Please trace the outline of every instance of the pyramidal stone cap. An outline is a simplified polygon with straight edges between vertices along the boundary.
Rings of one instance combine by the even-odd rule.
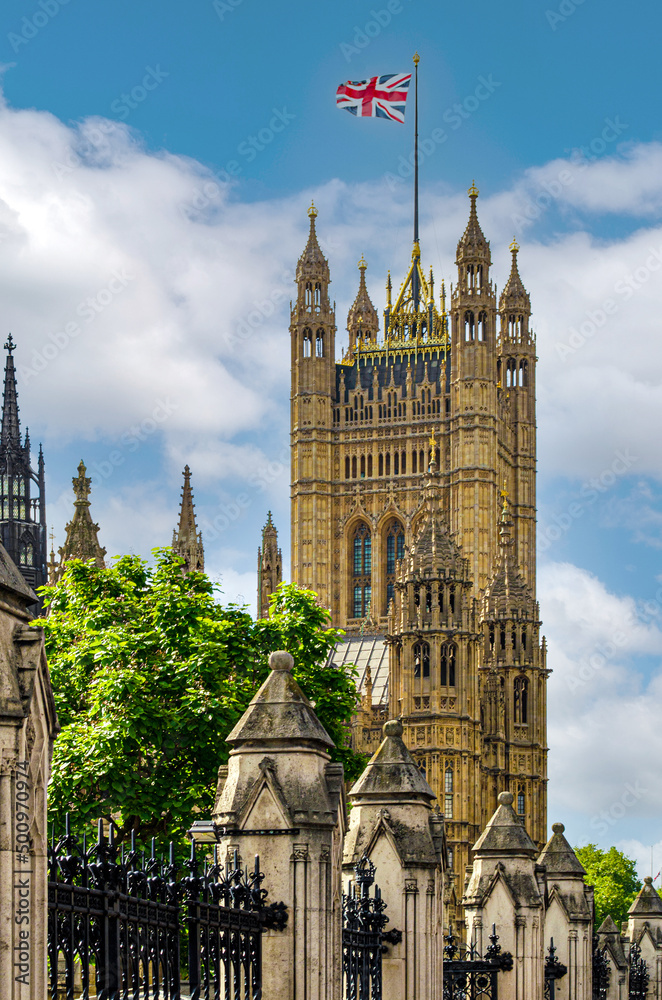
[[[565,828],[563,823],[553,823],[552,828],[552,836],[543,849],[538,860],[540,864],[544,864],[549,875],[556,876],[574,876],[582,878],[587,873],[564,835]]]
[[[430,786],[422,774],[402,739],[403,727],[399,720],[388,720],[383,727],[384,740],[349,793],[351,799],[365,796],[380,797],[385,794],[396,796],[400,794],[404,796],[422,798],[433,801],[436,797]]]
[[[628,911],[629,916],[639,916],[658,917],[662,916],[662,900],[653,885],[653,880],[651,876],[644,877],[644,885],[637,895]]]
[[[294,664],[292,656],[286,651],[275,651],[270,654],[269,661],[271,672],[250,703],[246,711],[227,738],[229,744],[236,745],[248,742],[267,745],[273,747],[274,741],[292,743],[302,742],[312,743],[324,750],[335,745],[316,715],[312,705],[291,674]]]
[[[537,849],[512,808],[513,798],[512,792],[504,791],[498,795],[498,807],[488,823],[473,849],[477,856],[493,855],[491,856],[514,855],[536,857]]]

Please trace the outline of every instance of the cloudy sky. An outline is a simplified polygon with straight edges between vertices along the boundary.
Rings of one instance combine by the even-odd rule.
[[[662,365],[660,312],[662,260],[662,150],[657,49],[662,10],[647,0],[630,16],[613,0],[513,0],[506,6],[475,0],[472,6],[405,0],[274,5],[265,0],[141,0],[4,0],[0,37],[3,101],[0,111],[0,295],[3,328],[16,338],[22,426],[46,449],[49,520],[60,545],[71,510],[71,478],[82,456],[94,478],[93,511],[109,554],[149,551],[172,537],[184,463],[190,463],[208,565],[229,598],[253,602],[259,529],[272,508],[288,565],[288,302],[294,266],[305,240],[310,199],[319,207],[318,230],[331,267],[340,341],[357,282],[356,261],[365,253],[372,299],[381,310],[386,269],[404,275],[411,242],[411,125],[356,119],[334,107],[335,87],[346,80],[409,69],[414,49],[420,50],[422,256],[438,278],[454,279],[454,247],[466,223],[468,184],[477,178],[480,218],[493,250],[495,281],[504,284],[513,233],[521,244],[521,273],[531,293],[538,344],[540,598],[549,648],[550,820],[563,819],[573,842],[618,843],[639,859],[642,873],[662,868],[662,739],[657,698],[662,694],[662,501]]]

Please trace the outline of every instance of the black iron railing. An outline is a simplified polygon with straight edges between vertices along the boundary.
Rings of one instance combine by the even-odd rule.
[[[90,849],[70,832],[68,819],[65,835],[49,848],[48,919],[48,945],[50,1000],[89,1000],[123,1000],[131,996],[154,1000],[180,1000],[183,996],[224,998],[230,1000],[262,1000],[262,968],[261,933],[267,929],[282,930],[287,922],[287,909],[283,903],[268,904],[257,855],[253,871],[240,867],[236,850],[232,863],[219,864],[215,846],[213,862],[199,862],[194,841],[184,877],[179,878],[171,844],[169,862],[156,858],[153,843],[151,857],[136,849],[134,839],[129,852],[117,851],[112,823],[106,839],[100,822],[97,841]]]
[[[628,961],[629,965],[629,979],[628,996],[629,1000],[646,1000],[650,977],[646,961],[641,956],[641,951],[640,947],[637,943],[633,943],[630,949]]]
[[[567,973],[567,967],[559,961],[556,955],[556,949],[553,938],[550,938],[550,945],[545,959],[544,972],[544,994],[545,1000],[554,1000],[556,991],[556,981],[564,977]]]
[[[387,944],[398,944],[402,939],[402,933],[394,928],[386,933],[384,929],[389,919],[385,913],[386,906],[378,886],[374,884],[374,897],[369,893],[375,881],[375,865],[365,856],[354,866],[355,880],[348,894],[343,894],[343,971],[345,1000],[382,1000],[382,957]]]
[[[445,939],[443,970],[443,1000],[498,1000],[498,972],[509,971],[513,968],[513,959],[511,953],[502,951],[494,924],[489,938],[490,944],[481,958],[474,943],[467,945],[461,944],[453,933],[451,925]]]
[[[611,967],[606,954],[605,948],[600,948],[597,936],[595,935],[593,941],[592,972],[592,1000],[607,1000],[607,996],[610,982],[611,972]]]

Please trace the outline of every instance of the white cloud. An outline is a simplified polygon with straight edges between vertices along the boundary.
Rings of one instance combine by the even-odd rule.
[[[586,839],[616,839],[620,821],[658,815],[662,793],[662,776],[656,763],[662,753],[662,735],[657,708],[662,690],[662,633],[655,623],[640,619],[634,599],[611,594],[595,576],[573,565],[549,563],[540,573],[539,590],[549,648],[548,665],[553,671],[548,684],[548,705],[550,785],[550,805],[562,819],[564,810],[583,817]],[[637,656],[650,656],[654,665],[647,677],[635,666]]]
[[[254,445],[235,441],[239,435],[257,435],[266,422],[287,432],[289,366],[288,309],[295,263],[305,241],[305,207],[311,194],[247,204],[193,159],[147,152],[128,127],[96,117],[69,127],[45,112],[0,107],[0,288],[5,326],[17,337],[22,408],[60,440],[129,434],[164,400],[174,407],[161,428],[170,462],[194,451],[201,476],[228,475],[253,464]],[[508,245],[517,213],[548,178],[571,166],[575,177],[551,203],[575,211],[563,230],[545,243],[525,242],[520,255],[521,274],[531,291],[540,359],[538,375],[541,468],[545,474],[595,475],[610,465],[619,449],[635,450],[638,472],[662,475],[656,429],[662,418],[662,355],[658,350],[659,281],[662,232],[656,213],[662,204],[661,146],[653,144],[630,147],[579,169],[565,160],[529,170],[508,189],[480,200],[480,217],[493,248],[495,278],[502,287],[509,267]],[[318,231],[331,263],[340,342],[346,313],[357,284],[355,262],[362,251],[369,257],[368,283],[377,306],[382,306],[384,272],[404,275],[411,245],[409,185],[392,192],[384,179],[354,186],[335,180],[313,193],[320,210]],[[439,277],[453,278],[455,245],[467,222],[467,196],[436,190],[425,192],[422,252]],[[650,220],[621,238],[597,239],[575,213],[606,211],[615,205]]]

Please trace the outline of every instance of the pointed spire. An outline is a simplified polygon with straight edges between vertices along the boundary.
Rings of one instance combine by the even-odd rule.
[[[441,503],[441,490],[435,457],[436,441],[433,431],[429,442],[431,458],[428,476],[423,488],[424,504],[424,517],[412,546],[406,554],[402,564],[401,577],[405,579],[439,578],[444,577],[451,571],[457,580],[469,580],[468,560],[463,557],[461,551],[449,529]]]
[[[530,314],[530,298],[522,282],[518,269],[517,257],[520,247],[514,237],[510,247],[512,257],[510,274],[499,300],[499,311],[516,311]]]
[[[183,573],[204,571],[204,552],[201,533],[198,533],[195,517],[195,509],[190,481],[191,475],[189,466],[186,465],[183,473],[184,477],[180,509],[180,514],[178,527],[173,533],[172,547],[174,552],[185,560]]]
[[[262,544],[258,551],[257,618],[266,618],[269,614],[270,597],[282,581],[282,553],[278,546],[278,539],[277,530],[272,519],[272,512],[268,511],[266,523],[262,531]]]
[[[100,546],[98,539],[99,525],[93,522],[90,511],[91,478],[86,477],[86,466],[81,458],[78,468],[78,476],[71,479],[75,496],[73,520],[67,524],[64,545],[59,549],[60,561],[58,567],[49,565],[49,574],[56,579],[61,576],[66,563],[74,558],[86,561],[93,559],[101,569],[105,566],[104,557],[107,551]],[[51,550],[51,562],[54,563],[54,554]],[[51,545],[54,537],[51,533]]]
[[[3,445],[13,444],[20,448],[20,427],[19,423],[16,380],[13,352],[16,346],[10,333],[7,341],[4,346],[7,351],[4,386],[3,409],[1,437]]]
[[[473,181],[472,185],[468,192],[471,203],[469,219],[464,234],[458,243],[456,261],[458,265],[476,261],[482,263],[491,264],[490,246],[483,233],[478,220],[476,205],[477,198],[479,193]]]
[[[524,601],[534,606],[532,595],[518,570],[512,535],[513,524],[508,501],[508,493],[505,487],[501,492],[503,500],[499,529],[499,552],[496,570],[485,591],[484,598],[484,617],[493,618],[504,612],[511,601],[519,602]]]
[[[348,313],[347,328],[350,335],[350,350],[359,339],[376,340],[379,327],[378,314],[369,296],[365,279],[365,272],[368,266],[363,255],[358,263],[360,274],[359,288],[355,299]]]
[[[320,248],[316,232],[315,220],[318,213],[312,202],[308,212],[310,220],[310,227],[308,241],[304,250],[298,262],[296,272],[296,281],[300,281],[306,278],[317,278],[329,282],[330,278],[329,265]]]

